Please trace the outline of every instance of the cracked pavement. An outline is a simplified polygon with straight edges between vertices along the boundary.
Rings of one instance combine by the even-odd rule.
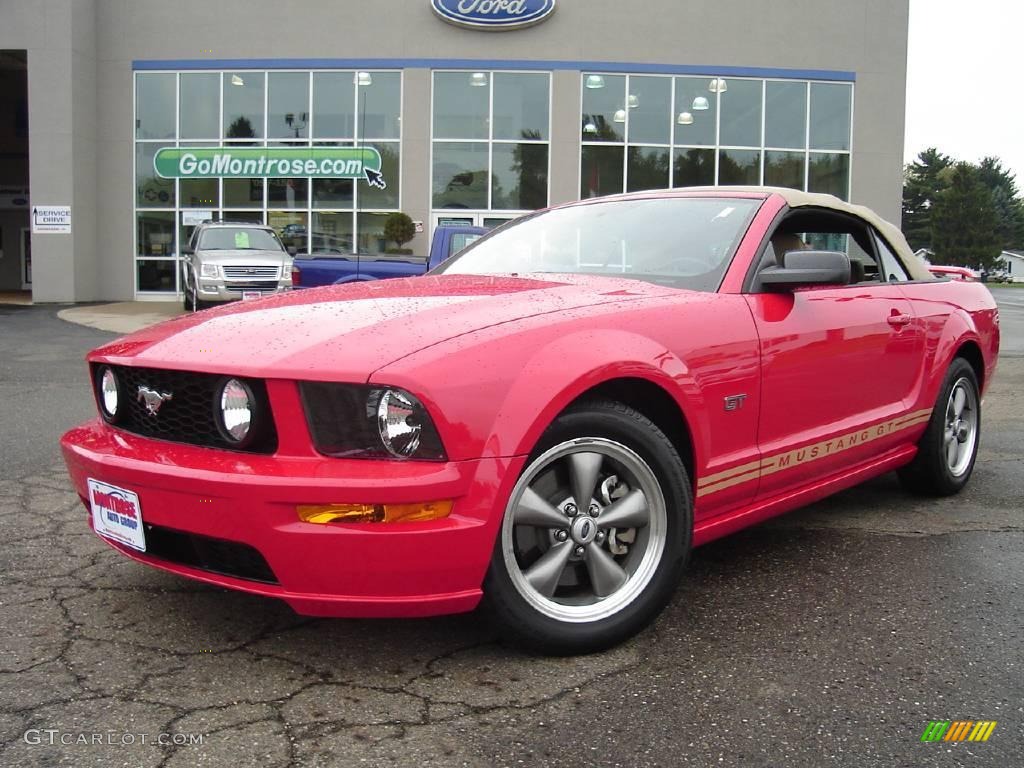
[[[296,616],[280,602],[193,583],[128,561],[90,532],[84,508],[68,483],[56,444],[60,430],[93,414],[81,355],[109,335],[64,325],[50,308],[0,308],[0,413],[5,471],[0,478],[0,766],[509,766],[524,765],[1003,766],[1024,764],[1024,407],[1024,352],[1010,344],[985,403],[982,450],[972,483],[959,497],[935,501],[905,495],[892,475],[697,550],[673,601],[653,627],[613,651],[577,658],[530,657],[505,646],[480,614],[407,621],[320,620]],[[993,719],[1000,723],[987,743],[925,744],[918,741],[929,719]],[[115,733],[113,744],[26,743],[30,728],[70,735]],[[1024,312],[1003,309],[1004,334],[1024,339]],[[159,734],[200,735],[203,743],[156,744]]]

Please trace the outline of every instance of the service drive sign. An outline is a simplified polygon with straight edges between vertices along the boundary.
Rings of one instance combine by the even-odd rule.
[[[71,233],[71,206],[58,206],[32,205],[32,233]]]

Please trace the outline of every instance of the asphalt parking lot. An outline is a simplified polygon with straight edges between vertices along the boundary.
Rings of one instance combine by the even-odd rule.
[[[1024,759],[1024,290],[994,289],[1001,308],[1004,353],[985,403],[981,452],[972,482],[960,496],[933,502],[908,496],[891,475],[697,550],[673,602],[653,628],[611,652],[578,658],[537,658],[509,650],[478,615],[411,621],[350,621],[302,619],[278,602],[202,586],[132,563],[106,547],[87,527],[85,512],[66,479],[56,443],[61,430],[94,413],[81,355],[112,335],[63,323],[53,308],[0,306],[0,611],[0,766],[221,766],[349,765],[482,766],[1015,766]],[[987,743],[921,743],[921,735],[930,720],[996,720],[998,724]]]

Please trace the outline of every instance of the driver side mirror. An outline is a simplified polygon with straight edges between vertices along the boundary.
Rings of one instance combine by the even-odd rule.
[[[182,256],[188,256],[193,254],[194,250],[190,247],[186,245],[183,245],[180,250]]]
[[[768,290],[783,291],[802,286],[813,285],[848,285],[851,280],[851,264],[849,256],[842,252],[805,250],[785,251],[782,267],[772,266],[763,269],[759,275],[760,284]]]
[[[293,245],[289,245],[286,249],[286,250],[289,255],[289,256],[293,257],[295,256],[297,252],[297,248]]]

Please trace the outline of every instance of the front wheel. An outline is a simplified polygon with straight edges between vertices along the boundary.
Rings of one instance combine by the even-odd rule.
[[[598,400],[566,411],[548,428],[511,493],[485,582],[486,601],[506,634],[519,643],[546,653],[585,653],[609,647],[635,634],[657,616],[673,594],[689,551],[692,528],[692,501],[686,473],[675,447],[658,427],[638,412],[619,403]]]
[[[978,451],[981,425],[980,397],[976,374],[969,362],[959,357],[954,359],[947,372],[926,431],[918,443],[918,452],[911,464],[899,471],[899,476],[904,486],[913,492],[925,495],[944,496],[957,493],[966,485],[972,473]]]

